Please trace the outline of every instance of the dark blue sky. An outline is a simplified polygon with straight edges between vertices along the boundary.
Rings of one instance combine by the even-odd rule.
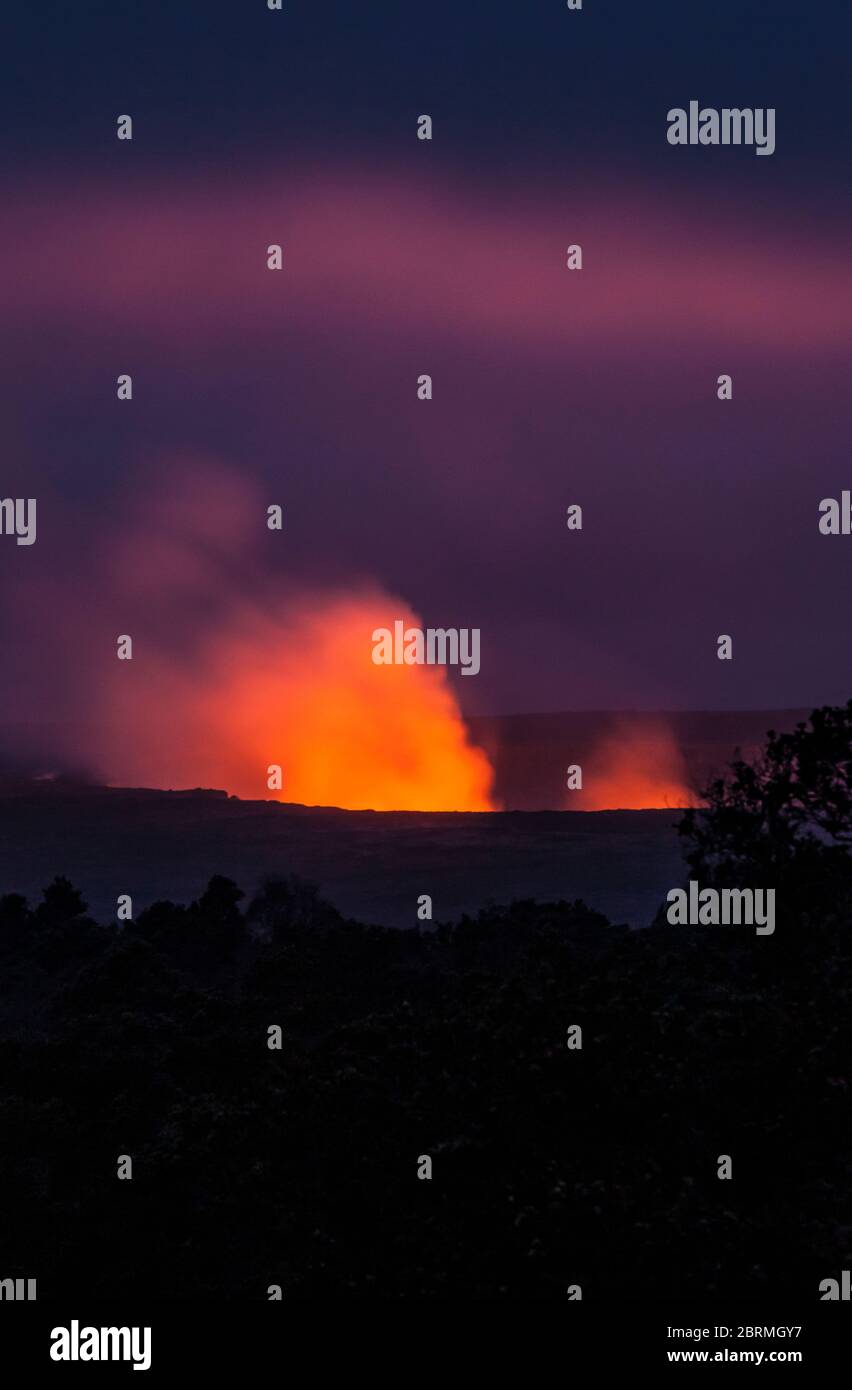
[[[847,199],[852,115],[848,94],[852,15],[847,4],[806,4],[791,0],[718,0],[709,4],[679,0],[587,0],[582,13],[572,13],[558,0],[431,0],[425,4],[287,0],[282,13],[269,13],[263,0],[156,0],[70,4],[60,1],[24,6],[6,20],[0,109],[3,155],[10,162],[58,158],[96,162],[112,138],[108,117],[128,109],[142,117],[136,158],[182,165],[191,158],[271,159],[311,147],[373,159],[408,153],[411,115],[428,109],[439,123],[442,156],[474,169],[539,165],[557,178],[562,168],[605,160],[613,170],[670,174],[672,154],[659,139],[666,109],[693,97],[709,105],[775,106],[779,114],[779,144],[771,179]],[[746,161],[732,162],[718,152],[689,169],[695,178],[768,178]]]
[[[850,484],[852,305],[850,178],[852,13],[848,6],[725,0],[716,4],[590,0],[575,14],[557,0],[345,4],[287,1],[281,14],[259,1],[35,4],[4,20],[0,152],[7,195],[3,230],[5,471],[0,494],[41,498],[41,538],[31,553],[0,546],[0,634],[18,675],[0,695],[0,714],[52,716],[86,705],[85,656],[131,620],[166,647],[216,618],[225,589],[259,603],[278,590],[375,584],[411,605],[428,624],[482,628],[483,673],[458,687],[470,711],[804,705],[849,697],[852,539],[819,537],[816,503]],[[260,498],[285,504],[286,545],[224,560],[203,617],[195,597],[165,593],[139,611],[108,607],[105,548],[126,530],[140,565],[139,501],[185,475],[188,462],[231,473]],[[689,102],[777,109],[777,152],[669,147],[665,113]],[[280,285],[264,270],[262,252],[275,239],[287,246]],[[114,403],[115,374],[132,369],[137,393],[127,411]],[[582,537],[566,538],[563,512],[575,500],[587,509]],[[738,645],[730,668],[715,660],[715,635],[733,631]],[[412,386],[421,371],[435,373],[435,401],[421,407]],[[583,241],[583,276],[565,273],[564,246]],[[136,121],[132,146],[115,140],[115,117],[127,111]],[[431,146],[415,140],[415,118],[425,111],[436,123]],[[716,376],[734,374],[734,402],[716,402]]]

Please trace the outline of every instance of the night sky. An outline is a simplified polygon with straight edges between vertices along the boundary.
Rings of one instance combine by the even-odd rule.
[[[820,536],[818,502],[852,484],[847,445],[852,423],[852,192],[850,188],[852,11],[839,4],[591,0],[576,14],[558,0],[299,3],[270,14],[263,0],[103,4],[37,4],[5,21],[0,95],[3,495],[38,498],[38,543],[27,548],[0,540],[0,719],[78,719],[100,700],[117,633],[133,633],[140,649],[185,657],[243,611],[365,587],[387,594],[387,622],[411,610],[427,625],[481,628],[482,673],[453,682],[466,712],[807,706],[849,698],[852,538]],[[752,148],[671,148],[665,115],[694,98],[706,105],[776,108],[777,152],[761,159]],[[273,537],[264,526],[267,504],[284,506],[284,532]],[[284,246],[283,273],[266,270],[267,244]],[[566,271],[566,246],[583,244],[583,272]],[[117,402],[115,380],[133,374],[133,403]],[[734,636],[734,661],[716,660],[718,634]],[[133,116],[134,141],[116,140],[116,117]],[[583,532],[565,529],[569,504],[583,505]],[[419,374],[434,376],[434,400],[417,401]],[[719,374],[733,375],[733,401],[716,400]],[[418,115],[433,117],[432,143],[415,138]]]

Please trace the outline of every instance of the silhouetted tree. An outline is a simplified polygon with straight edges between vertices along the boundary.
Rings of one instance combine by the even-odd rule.
[[[239,909],[239,903],[245,895],[235,882],[223,875],[213,875],[198,901],[192,903],[183,916],[184,929],[175,942],[182,950],[202,950],[210,964],[230,962],[246,939],[245,923]]]
[[[184,927],[187,910],[183,905],[176,905],[168,900],[157,900],[141,912],[137,920],[125,929],[131,935],[137,933],[154,941],[161,940],[166,943],[181,932]]]
[[[42,890],[43,901],[36,910],[36,915],[40,923],[46,926],[59,926],[69,923],[82,916],[87,912],[87,905],[78,889],[74,887],[68,879],[63,876],[57,876],[48,887]]]
[[[677,829],[686,842],[686,857],[692,873],[707,884],[773,886],[786,893],[788,906],[816,908],[839,902],[839,893],[852,883],[852,860],[848,851],[852,843],[852,700],[846,706],[820,708],[788,734],[768,733],[765,749],[753,762],[735,759],[726,775],[715,779],[703,793],[705,807],[687,810]]]
[[[198,908],[203,915],[212,921],[227,922],[236,922],[240,917],[238,905],[245,895],[235,882],[221,875],[214,875],[209,881],[207,887],[198,902]]]
[[[283,877],[271,877],[266,879],[260,892],[254,897],[247,911],[247,921],[259,935],[274,939],[281,933],[305,927],[331,926],[341,921],[340,915],[335,908],[321,897],[317,886],[294,875]]]

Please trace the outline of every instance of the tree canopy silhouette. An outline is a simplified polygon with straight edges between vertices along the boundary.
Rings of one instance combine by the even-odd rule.
[[[0,898],[0,1171],[4,1194],[4,1273],[38,1275],[40,1298],[74,1287],[92,1297],[264,1300],[270,1282],[298,1299],[335,1296],[565,1299],[566,1272],[610,1297],[814,1296],[819,1279],[847,1259],[852,936],[832,922],[788,935],[783,955],[752,934],[683,927],[618,928],[580,902],[515,902],[424,930],[394,930],[346,919],[294,874],[268,882],[242,912],[240,887],[220,874],[187,906],[159,901],[125,924],[92,922],[71,883],[53,884],[33,910],[14,893]],[[720,1118],[736,1140],[737,1187],[720,1203],[714,1178]],[[134,1156],[134,1182],[115,1181],[115,1157]],[[425,1152],[435,1163],[435,1183],[417,1182],[416,1163]],[[572,1026],[583,1029],[582,1055],[566,1046]],[[272,1024],[281,1029],[282,1048],[268,1047]]]
[[[678,827],[691,871],[705,882],[731,885],[764,884],[786,890],[798,910],[808,899],[814,908],[852,882],[852,700],[844,706],[819,708],[787,734],[768,733],[765,747],[755,760],[734,759],[726,775],[717,778],[703,791],[704,807],[687,810]]]

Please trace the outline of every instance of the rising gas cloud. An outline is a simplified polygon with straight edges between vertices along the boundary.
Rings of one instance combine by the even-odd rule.
[[[269,551],[286,556],[286,535],[268,532],[265,502],[231,470],[209,465],[183,464],[129,508],[130,528],[113,535],[107,553],[96,561],[88,601],[65,634],[78,649],[73,678],[80,688],[78,706],[87,712],[86,752],[101,774],[114,784],[168,788],[217,787],[243,797],[347,808],[479,811],[493,809],[491,768],[486,755],[471,744],[444,667],[376,666],[372,660],[372,630],[400,616],[416,626],[419,619],[405,603],[363,580],[346,592],[305,593],[269,571]],[[133,639],[132,661],[116,659],[116,637],[126,634]],[[268,768],[281,767],[281,789],[269,789]]]
[[[66,555],[62,535],[54,535],[48,553],[75,582],[34,578],[7,617],[20,626],[9,645],[32,662],[18,683],[27,709],[51,711],[57,771],[85,766],[95,778],[117,785],[169,788],[216,787],[241,797],[375,810],[478,811],[499,809],[489,755],[472,742],[445,667],[373,663],[373,632],[402,618],[408,627],[422,627],[421,615],[362,575],[353,578],[346,590],[298,587],[289,571],[286,532],[269,532],[265,499],[254,484],[223,464],[179,458],[150,469],[145,493],[119,494],[105,539],[81,553],[73,535]],[[584,810],[678,807],[694,804],[682,755],[668,727],[622,720],[585,761],[583,791],[567,794],[565,808]],[[117,660],[116,639],[125,633],[133,639],[133,660]],[[269,788],[268,768],[281,767],[281,789]]]
[[[485,754],[472,746],[443,669],[375,665],[371,658],[371,632],[402,606],[375,590],[353,594],[289,600],[273,617],[244,607],[185,662],[161,652],[147,658],[148,668],[138,685],[121,674],[112,687],[108,710],[114,727],[124,731],[106,752],[113,777],[122,783],[164,787],[217,786],[245,798],[266,798],[351,809],[492,810],[491,769]],[[267,769],[279,765],[283,775],[282,791],[268,791]]]
[[[570,807],[584,810],[681,808],[697,804],[696,796],[689,786],[686,765],[681,751],[671,731],[662,720],[650,725],[646,720],[634,723],[622,718],[613,730],[594,751],[585,773],[582,797],[568,803]]]

